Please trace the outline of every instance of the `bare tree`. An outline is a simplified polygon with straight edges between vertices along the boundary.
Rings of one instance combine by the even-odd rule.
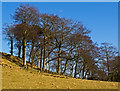
[[[25,67],[26,63],[26,44],[27,46],[26,42],[29,35],[30,26],[33,25],[37,24],[39,21],[39,14],[38,10],[34,7],[27,5],[25,5],[21,4],[21,6],[17,8],[14,15],[13,16],[13,20],[14,18],[15,22],[19,24],[19,28],[20,26],[22,27],[18,30],[21,31],[18,33],[22,33],[20,37],[22,37],[23,52],[23,64]]]
[[[100,48],[102,48],[100,50],[102,63],[105,67],[104,71],[105,70],[107,74],[107,79],[109,79],[109,74],[111,73],[110,70],[110,61],[114,59],[115,56],[117,56],[117,49],[114,47],[109,43],[105,43],[107,42],[103,43],[102,43]]]
[[[13,54],[13,49],[14,43],[13,45],[14,35],[14,25],[9,25],[7,23],[4,29],[3,33],[6,34],[7,37],[6,38],[10,41],[11,47],[11,51],[10,52],[12,56]]]

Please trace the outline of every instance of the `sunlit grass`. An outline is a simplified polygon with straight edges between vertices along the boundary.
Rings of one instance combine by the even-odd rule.
[[[118,89],[118,84],[119,83],[115,82],[99,81],[87,80],[72,78],[68,78],[64,77],[65,78],[56,77],[53,75],[49,75],[48,73],[32,72],[30,70],[28,71],[24,69],[16,64],[7,60],[8,59],[2,59],[2,65],[3,63],[2,70],[2,88],[5,89]],[[8,65],[5,65],[6,64]]]

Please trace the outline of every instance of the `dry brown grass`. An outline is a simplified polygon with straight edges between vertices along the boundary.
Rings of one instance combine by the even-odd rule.
[[[18,61],[16,57],[15,59],[14,55],[13,58],[10,58],[15,60],[17,61],[13,61],[15,62],[8,60],[5,56],[1,59],[2,61],[2,65],[1,64],[0,66],[2,66],[2,87],[4,89],[118,89],[118,84],[119,83],[115,82],[99,81],[87,80],[71,78],[66,78],[65,76],[61,76],[45,73],[36,72],[32,71],[32,73],[30,70],[28,71],[19,66],[16,62]],[[21,60],[20,58],[19,60]]]

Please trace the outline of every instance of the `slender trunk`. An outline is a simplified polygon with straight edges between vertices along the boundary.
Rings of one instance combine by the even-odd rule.
[[[77,72],[77,60],[76,62],[75,69],[74,78],[76,78]]]
[[[82,76],[83,80],[84,79],[84,75],[85,69],[85,64],[83,64]]]
[[[22,55],[23,61],[23,66],[26,66],[26,40],[27,39],[23,38],[23,57]]]
[[[19,46],[18,49],[18,56],[20,59],[21,51],[21,46]]]
[[[51,64],[49,62],[49,71],[50,73],[50,68]]]
[[[43,64],[43,71],[45,71],[45,67],[46,57],[46,37],[44,35],[44,51]]]
[[[68,60],[66,60],[65,67],[65,68],[62,74],[65,74],[66,70],[67,70]]]
[[[11,38],[11,55],[13,55],[13,38]]]
[[[73,75],[73,70],[74,64],[73,64],[71,69],[69,70],[71,70],[70,75],[72,77],[73,77],[72,73]]]
[[[40,52],[39,52],[38,56],[37,60],[38,58],[38,65],[37,63],[38,70],[40,67]]]
[[[70,50],[68,57],[68,58],[65,64],[65,68],[63,72],[64,75],[67,69],[68,61],[68,60],[70,57],[71,51],[73,50]]]
[[[107,75],[108,75],[108,78],[107,78],[109,80],[109,58],[107,57],[107,70],[108,70],[108,74]],[[108,55],[107,55],[108,56]]]
[[[18,56],[20,59],[21,53],[21,40],[19,40],[18,51]]]
[[[32,42],[32,50],[31,48],[32,52],[31,51],[32,54],[32,60],[31,67],[33,67],[34,59],[34,42]]]
[[[37,66],[39,70],[40,67],[40,58],[38,58],[38,63]]]
[[[40,71],[42,71],[42,60],[43,52],[42,51],[43,49],[41,47],[41,52],[40,63]]]
[[[43,63],[43,71],[45,71],[45,65],[46,57],[45,59],[46,53],[46,49],[44,45],[44,52]]]
[[[47,63],[47,72],[49,72],[49,63]]]
[[[47,72],[49,72],[49,61],[47,64]],[[48,57],[48,62],[49,60],[49,55]]]
[[[85,80],[87,78],[87,74],[89,70],[90,69],[88,69],[85,74]]]
[[[59,74],[60,74],[60,70],[61,58],[61,46],[59,46],[58,59],[57,72]]]
[[[91,78],[94,79],[94,71],[92,69],[91,74]]]
[[[32,51],[31,49],[29,59],[29,64],[31,60]]]

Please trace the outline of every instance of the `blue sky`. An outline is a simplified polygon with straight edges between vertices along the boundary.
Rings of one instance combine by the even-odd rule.
[[[39,9],[40,13],[46,13],[57,14],[61,17],[64,17],[69,19],[73,19],[73,20],[82,22],[84,26],[86,26],[91,32],[90,36],[91,36],[93,41],[98,43],[99,44],[103,42],[107,42],[111,43],[116,47],[118,48],[118,3],[116,2],[74,2],[68,3],[70,2],[62,2],[56,3],[52,2],[46,3],[48,2],[39,2],[33,3],[35,2],[30,2],[29,4],[34,6]],[[2,5],[2,24],[9,23],[13,21],[10,15],[10,14],[14,14],[15,10],[21,4],[20,2],[14,3],[16,2],[3,2]],[[7,43],[7,40],[4,39],[5,36],[3,34],[2,45],[2,51],[8,53],[9,51],[9,47]],[[28,2],[24,3],[22,4],[27,4]]]

